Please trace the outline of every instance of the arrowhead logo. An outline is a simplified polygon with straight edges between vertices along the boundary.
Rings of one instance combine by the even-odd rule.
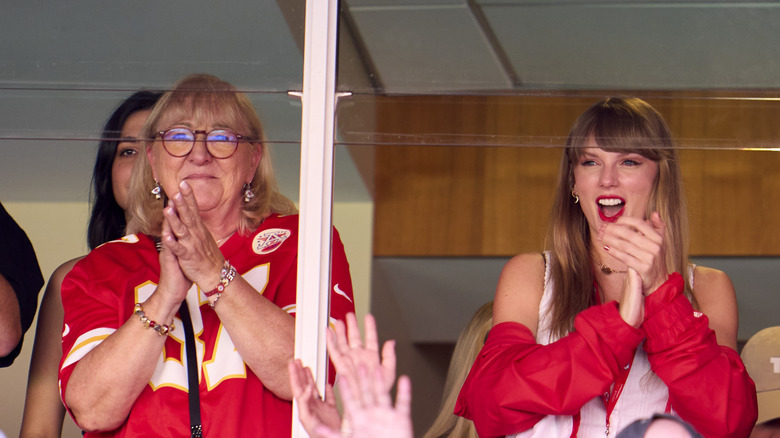
[[[255,253],[260,255],[264,254],[268,254],[279,248],[285,240],[289,238],[291,234],[290,230],[284,229],[269,229],[264,231],[263,231],[256,236],[253,241],[253,250]]]

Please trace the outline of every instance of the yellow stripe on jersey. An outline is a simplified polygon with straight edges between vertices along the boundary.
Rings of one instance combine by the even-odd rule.
[[[73,346],[68,353],[61,367],[63,369],[73,364],[82,358],[93,349],[99,345],[103,340],[116,331],[116,329],[110,328],[98,328],[89,331],[79,336]]]

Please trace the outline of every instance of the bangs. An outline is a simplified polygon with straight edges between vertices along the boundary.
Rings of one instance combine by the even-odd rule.
[[[164,110],[164,118],[171,121],[188,119],[201,120],[210,120],[215,126],[227,128],[241,134],[248,140],[260,140],[260,134],[252,125],[252,123],[247,123],[247,115],[241,110],[244,106],[235,91],[221,90],[182,90],[182,92],[173,92]]]
[[[215,76],[203,74],[194,74],[186,77],[176,84],[172,90],[164,94],[155,106],[143,130],[147,141],[153,141],[157,136],[160,130],[169,126],[162,126],[162,122],[174,123],[178,121],[191,120],[207,121],[217,127],[229,129],[243,136],[245,141],[256,142],[262,142],[264,135],[262,125],[249,99],[231,84],[221,80]]]
[[[582,155],[583,150],[589,139],[593,139],[598,147],[611,152],[626,153],[636,153],[653,160],[657,161],[666,154],[664,150],[673,149],[673,145],[670,131],[661,117],[652,107],[637,99],[608,99],[603,102],[592,107],[580,117],[570,133],[568,144],[570,158],[578,158]]]

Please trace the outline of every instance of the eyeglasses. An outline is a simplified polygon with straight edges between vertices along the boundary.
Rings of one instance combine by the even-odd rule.
[[[204,134],[206,147],[209,153],[215,158],[222,159],[230,157],[236,150],[239,142],[243,136],[224,129],[218,129],[208,132],[201,130],[192,131],[185,128],[173,128],[159,132],[163,146],[167,153],[175,157],[183,157],[189,154],[194,146],[197,134]]]

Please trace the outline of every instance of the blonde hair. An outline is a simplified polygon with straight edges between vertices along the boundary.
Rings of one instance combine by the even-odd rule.
[[[680,272],[686,279],[686,293],[692,298],[687,272],[688,264],[688,220],[678,156],[669,128],[660,113],[643,100],[636,98],[607,98],[590,107],[576,120],[571,130],[562,155],[546,244],[551,252],[552,281],[555,286],[552,304],[552,333],[562,337],[572,329],[575,315],[592,305],[594,277],[590,252],[590,236],[588,222],[579,205],[575,204],[571,195],[574,184],[574,171],[588,138],[593,138],[600,149],[611,151],[637,153],[656,162],[658,169],[646,210],[646,217],[656,210],[666,225],[665,246],[666,265],[668,272]]]
[[[477,433],[472,421],[465,418],[456,416],[453,412],[459,392],[478,354],[484,345],[488,332],[492,326],[493,302],[490,301],[479,308],[461,333],[456,343],[450,363],[444,387],[441,409],[429,430],[424,434],[424,438],[456,437],[465,438],[477,438]]]
[[[240,132],[251,147],[260,148],[262,155],[250,187],[255,196],[248,202],[242,204],[241,218],[237,226],[240,233],[247,234],[255,229],[263,219],[272,213],[293,214],[297,212],[293,203],[279,192],[268,148],[265,142],[263,127],[249,99],[232,85],[214,76],[203,74],[191,74],[178,81],[171,90],[165,93],[154,107],[141,132],[146,148],[152,147],[158,135],[161,118],[199,118],[207,114],[218,123]],[[135,163],[128,193],[130,218],[127,228],[128,233],[160,234],[163,203],[149,193],[156,186],[146,153],[141,153]]]

